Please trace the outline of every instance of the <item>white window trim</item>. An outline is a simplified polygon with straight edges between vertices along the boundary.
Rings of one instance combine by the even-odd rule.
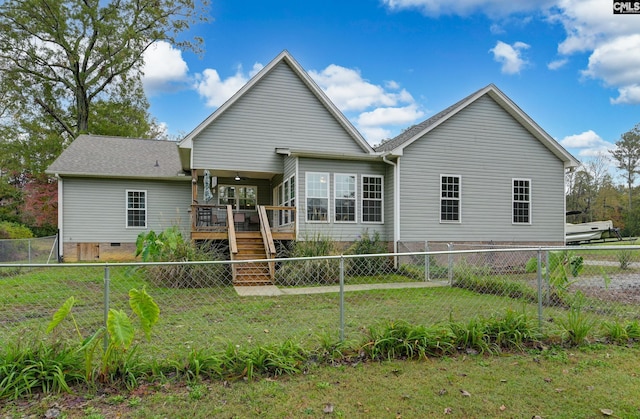
[[[304,215],[305,223],[316,224],[326,224],[330,222],[332,215],[331,210],[330,187],[331,177],[329,172],[306,172],[305,175],[305,213]],[[327,220],[308,220],[308,198],[326,198],[327,202]],[[326,197],[309,196],[309,175],[325,175],[327,179],[327,193]]]
[[[333,201],[334,217],[333,222],[340,224],[353,224],[357,223],[358,219],[358,194],[357,181],[358,177],[357,174],[335,173],[333,175],[333,193]],[[337,209],[336,207],[338,199],[344,199],[349,200],[351,198],[337,197],[337,185],[339,176],[353,177],[354,183],[354,197],[352,199],[354,204],[354,217],[353,221],[347,220],[336,220],[335,218],[337,214]]]
[[[296,208],[297,202],[293,205],[291,205],[292,200],[295,202],[297,198],[297,181],[293,188],[291,188],[291,181],[293,178],[295,183],[295,175],[291,175],[285,179],[279,184],[276,187],[276,192],[277,198],[275,201],[278,206],[287,206],[292,208]],[[290,212],[289,216],[289,220],[287,223],[279,224],[280,225],[291,225],[294,221],[294,213]],[[285,200],[286,189],[284,185],[288,185],[289,195],[289,199]],[[294,191],[294,196],[292,196],[292,191]]]
[[[511,183],[511,194],[512,198],[511,215],[511,219],[512,225],[532,225],[532,217],[533,213],[532,208],[532,182],[530,178],[512,178]],[[515,198],[513,189],[515,181],[524,181],[528,182],[529,195],[528,198],[529,210],[529,215],[528,222],[514,222],[513,204],[516,202],[526,202],[524,201],[516,201]]]
[[[453,174],[441,174],[439,177],[439,198],[438,202],[439,204],[438,208],[439,218],[441,224],[462,224],[462,176]],[[458,184],[459,188],[458,193],[458,220],[442,220],[442,201],[449,198],[443,198],[442,195],[443,190],[442,187],[442,177],[454,177],[459,179]]]
[[[125,229],[133,229],[144,230],[148,228],[148,194],[147,190],[135,189],[126,189],[125,194]],[[129,208],[129,193],[133,192],[144,193],[144,226],[129,226],[129,219],[128,215],[130,210],[139,210],[134,208]]]
[[[384,199],[384,175],[377,175],[361,174],[361,190],[360,188],[361,196],[361,215],[360,219],[361,223],[366,224],[384,224],[384,208],[385,204]],[[364,178],[381,178],[381,196],[380,200],[381,204],[381,221],[363,221],[364,215],[364,211],[362,210],[364,207],[363,203],[365,199],[364,196]],[[369,198],[366,200],[370,200],[374,201],[374,200]]]

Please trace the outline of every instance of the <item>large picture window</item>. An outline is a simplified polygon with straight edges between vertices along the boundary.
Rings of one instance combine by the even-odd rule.
[[[347,174],[335,174],[334,179],[335,185],[334,189],[335,195],[335,210],[334,214],[336,222],[356,222],[356,176]]]
[[[126,226],[129,228],[147,228],[147,192],[143,190],[126,190]]]
[[[531,181],[528,179],[513,179],[513,224],[531,224]]]
[[[307,221],[315,221],[328,222],[329,202],[329,173],[318,173],[308,172],[306,175],[306,203]]]
[[[461,184],[461,180],[460,176],[454,175],[441,175],[440,214],[440,218],[441,222],[460,222],[460,216]]]
[[[257,186],[220,185],[218,188],[218,201],[219,205],[231,205],[234,210],[255,210],[257,202]]]
[[[383,223],[383,176],[369,176],[363,175],[362,178],[362,223]]]

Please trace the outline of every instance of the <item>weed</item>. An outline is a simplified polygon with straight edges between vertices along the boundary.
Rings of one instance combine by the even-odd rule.
[[[628,249],[621,249],[616,252],[617,261],[618,259],[620,269],[625,270],[629,268],[631,264],[632,260],[632,251]]]

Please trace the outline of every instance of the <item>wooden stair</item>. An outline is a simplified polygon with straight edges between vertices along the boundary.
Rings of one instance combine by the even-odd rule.
[[[273,282],[271,278],[269,266],[267,262],[254,262],[252,263],[237,263],[233,264],[233,284],[239,286],[250,286],[273,285]],[[267,259],[266,253],[262,237],[259,232],[236,232],[237,253],[231,253],[231,259],[236,261],[241,260],[256,260]]]

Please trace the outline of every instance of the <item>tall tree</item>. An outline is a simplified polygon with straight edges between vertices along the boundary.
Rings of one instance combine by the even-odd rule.
[[[616,148],[609,151],[617,163],[617,168],[623,171],[627,185],[628,193],[628,210],[631,211],[632,205],[632,191],[636,176],[639,172],[640,156],[640,124],[637,124],[634,128],[623,134],[620,139],[616,143]]]
[[[107,88],[115,83],[127,83],[128,78],[140,78],[143,53],[156,41],[164,40],[181,47],[198,50],[201,40],[181,41],[177,37],[193,24],[207,19],[205,12],[209,0],[201,0],[199,6],[191,0],[7,0],[0,4],[0,73],[4,87],[2,91],[12,96],[13,102],[26,104],[21,112],[38,110],[51,117],[67,137],[74,138],[80,133],[88,132],[92,103],[107,94]]]

